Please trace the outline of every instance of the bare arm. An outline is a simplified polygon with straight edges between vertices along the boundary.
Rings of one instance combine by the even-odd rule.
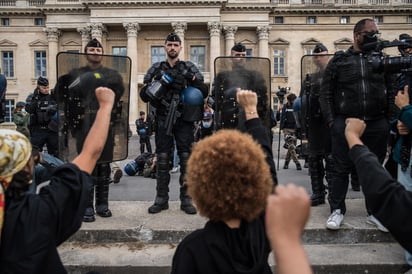
[[[76,165],[82,170],[90,174],[93,170],[103,150],[108,134],[111,115],[112,108],[114,103],[115,93],[111,89],[104,87],[98,87],[96,90],[96,96],[98,100],[99,104],[99,108],[97,112],[95,120],[85,140],[81,153],[71,162]]]
[[[301,242],[301,236],[310,213],[310,199],[304,188],[291,184],[285,186],[280,185],[275,188],[275,194],[269,196],[267,200],[266,214],[265,218],[266,230],[276,262],[276,273],[283,274],[310,274],[312,271],[308,258]]]

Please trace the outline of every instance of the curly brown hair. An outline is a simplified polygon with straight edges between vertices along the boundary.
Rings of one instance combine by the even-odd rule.
[[[259,144],[254,141],[251,136],[236,130],[221,130],[211,136],[206,138],[194,145],[192,152],[187,165],[186,179],[189,193],[192,197],[199,211],[199,214],[208,218],[213,221],[224,221],[232,219],[243,219],[249,221],[253,220],[263,212],[266,202],[266,198],[270,194],[272,186],[272,180],[268,165],[265,159],[265,155]]]

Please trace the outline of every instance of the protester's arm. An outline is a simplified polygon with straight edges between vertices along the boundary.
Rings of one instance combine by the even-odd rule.
[[[269,134],[269,129],[265,128],[262,124],[262,122],[259,118],[257,110],[257,95],[255,92],[247,90],[242,90],[238,89],[237,94],[237,101],[243,109],[245,113],[246,120],[245,125],[249,133],[261,146],[266,155],[266,161],[269,165],[271,174],[275,185],[277,184],[277,177],[275,165],[273,158],[273,154],[271,145],[268,134]]]
[[[108,135],[111,113],[114,101],[115,95],[111,89],[103,87],[98,87],[96,90],[96,96],[99,102],[99,108],[93,125],[88,133],[81,152],[72,162],[72,163],[76,165],[82,170],[90,174],[93,170],[97,161],[102,153]]]
[[[398,120],[402,122],[407,128],[412,129],[412,105],[409,104],[410,100],[408,90],[409,88],[406,84],[403,91],[398,91],[398,93],[395,98],[395,102],[396,106],[400,109],[400,114],[399,112]]]
[[[350,118],[346,120],[345,135],[350,149],[349,156],[355,165],[365,198],[372,213],[390,232],[399,243],[408,251],[412,253],[412,235],[410,232],[412,229],[412,212],[410,209],[412,206],[412,192],[409,192],[394,179],[390,175],[379,162],[377,158],[362,142],[360,138],[366,126],[364,122],[355,118]]]
[[[275,194],[269,196],[267,200],[266,214],[265,216],[266,232],[269,239],[276,263],[276,273],[283,274],[302,274],[313,273],[309,261],[301,241],[301,237],[310,212],[310,198],[303,187],[298,187],[292,184],[285,185],[287,186],[280,185],[275,188]]]

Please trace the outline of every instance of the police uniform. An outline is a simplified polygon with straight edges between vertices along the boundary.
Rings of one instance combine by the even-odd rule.
[[[318,68],[318,71],[308,76],[307,85],[303,87],[302,100],[303,119],[302,123],[307,134],[309,145],[309,156],[308,160],[309,168],[309,172],[311,180],[312,192],[311,200],[312,206],[314,206],[325,203],[325,186],[323,180],[325,177],[328,183],[332,180],[333,163],[331,153],[331,141],[330,130],[327,126],[324,120],[321,112],[319,100],[321,83],[323,78],[324,68]],[[314,48],[313,53],[317,54],[329,51],[323,44],[319,43]]]
[[[41,151],[43,150],[43,146],[46,145],[48,153],[54,156],[58,156],[58,132],[54,129],[49,127],[52,117],[57,113],[57,103],[53,94],[45,94],[40,91],[39,87],[36,87],[31,98],[27,100],[26,110],[30,115],[30,128],[31,137],[30,139],[34,147]],[[37,81],[37,86],[48,86],[49,84],[48,80],[43,77],[39,77]]]
[[[187,194],[187,187],[184,183],[184,179],[186,168],[186,164],[189,157],[192,144],[194,141],[194,122],[202,119],[203,109],[203,104],[191,106],[182,101],[181,94],[185,87],[189,86],[197,88],[201,93],[201,100],[207,96],[208,92],[207,87],[204,83],[203,76],[196,66],[191,61],[182,61],[178,60],[173,67],[166,61],[156,63],[151,66],[144,77],[145,86],[141,89],[140,94],[141,99],[145,102],[150,102],[151,105],[156,108],[155,129],[156,134],[155,139],[157,160],[156,189],[156,197],[153,205],[148,209],[149,213],[157,213],[164,209],[168,209],[170,173],[172,153],[175,138],[177,151],[180,161],[180,175],[179,180],[180,186],[180,191],[181,209],[188,214],[195,214],[196,210],[191,203],[191,199]],[[162,94],[157,98],[151,98],[151,89],[165,74],[172,79],[172,84],[162,83]],[[172,125],[171,132],[168,132],[167,118],[173,102],[177,103],[176,110],[179,115]],[[165,42],[171,41],[181,43],[180,38],[174,33],[170,33]]]
[[[59,80],[57,88],[66,90],[58,94],[66,94],[64,108],[65,117],[64,126],[64,132],[75,138],[77,152],[80,153],[88,132],[95,119],[98,106],[98,102],[94,92],[95,88],[100,85],[106,86],[114,91],[116,95],[107,140],[100,157],[92,174],[94,181],[94,186],[90,194],[87,207],[82,221],[91,222],[95,221],[95,208],[97,214],[102,217],[111,217],[112,215],[108,205],[109,185],[112,181],[110,164],[113,160],[113,149],[115,140],[114,131],[115,123],[118,115],[120,99],[125,90],[122,77],[117,71],[100,65],[96,68],[92,68],[88,66],[83,67],[73,70],[67,75],[62,76]],[[85,46],[85,52],[88,47],[103,48],[101,44],[97,39],[93,39]],[[76,79],[80,79],[78,86],[74,85]]]
[[[143,154],[146,146],[147,152],[152,153],[152,149],[150,141],[151,131],[151,126],[149,122],[143,118],[139,118],[135,121],[137,133],[139,137],[140,146],[140,150],[141,154]],[[145,112],[141,111],[139,115],[145,115]]]

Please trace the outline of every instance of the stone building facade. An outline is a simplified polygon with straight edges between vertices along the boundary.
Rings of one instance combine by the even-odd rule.
[[[353,40],[352,30],[355,23],[362,18],[373,18],[379,25],[383,40],[394,40],[402,33],[412,34],[412,0],[153,0],[117,1],[105,0],[101,1],[87,0],[0,0],[0,45],[1,59],[0,68],[8,80],[8,88],[6,96],[10,110],[17,101],[24,100],[35,87],[37,77],[41,75],[48,77],[52,88],[56,81],[56,54],[63,51],[82,52],[89,39],[96,38],[102,41],[106,54],[128,55],[132,61],[130,108],[130,123],[135,120],[139,111],[147,109],[147,105],[140,100],[138,94],[146,71],[154,61],[164,58],[162,48],[166,35],[172,31],[178,32],[183,41],[183,49],[180,56],[182,60],[193,60],[203,72],[209,86],[213,80],[215,57],[229,55],[231,46],[236,42],[243,42],[248,50],[248,55],[269,58],[271,62],[271,85],[273,105],[276,105],[276,92],[279,87],[290,87],[290,92],[299,93],[301,80],[300,61],[302,56],[309,53],[316,43],[323,42],[331,52],[348,48]],[[390,48],[387,53],[398,55],[396,48]]]

